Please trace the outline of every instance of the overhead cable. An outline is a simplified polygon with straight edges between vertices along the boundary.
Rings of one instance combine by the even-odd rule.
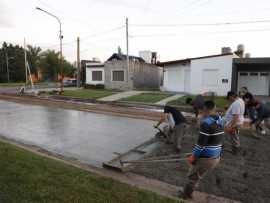
[[[226,22],[208,23],[197,23],[179,24],[131,24],[131,26],[138,27],[180,27],[191,26],[189,27],[196,26],[223,26],[232,25],[249,24],[253,24],[266,23],[270,23],[270,20],[258,20],[254,21],[244,21]]]

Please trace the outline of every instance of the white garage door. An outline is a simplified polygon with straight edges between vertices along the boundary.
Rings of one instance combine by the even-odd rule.
[[[238,92],[241,87],[246,86],[251,93],[255,95],[269,95],[269,73],[265,72],[239,72],[238,75]]]
[[[183,92],[184,91],[184,87],[183,72],[181,69],[170,69],[168,70],[167,71],[168,77],[167,84],[164,84],[165,88],[166,86],[167,91]]]

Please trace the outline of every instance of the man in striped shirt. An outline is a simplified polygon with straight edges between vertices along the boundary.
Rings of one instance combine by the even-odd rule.
[[[194,190],[198,185],[200,180],[208,172],[214,169],[218,164],[220,160],[220,154],[221,154],[224,131],[223,127],[224,127],[222,118],[215,112],[215,103],[212,101],[207,101],[204,103],[203,116],[200,125],[200,130],[197,144],[195,146],[192,153],[187,159],[187,160],[190,165],[190,170],[188,174],[188,181],[184,188],[184,192],[182,193],[181,198],[188,199],[192,198],[192,194]]]

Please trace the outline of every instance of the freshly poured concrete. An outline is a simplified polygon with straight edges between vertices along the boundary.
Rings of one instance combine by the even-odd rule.
[[[0,135],[9,138],[25,143],[38,146],[52,152],[60,154],[68,157],[72,157],[93,165],[100,166],[102,163],[110,160],[116,156],[113,152],[123,153],[131,149],[148,140],[154,136],[155,132],[152,121],[134,119],[122,117],[111,116],[84,112],[72,110],[67,110],[56,108],[26,105],[4,101],[0,101]]]

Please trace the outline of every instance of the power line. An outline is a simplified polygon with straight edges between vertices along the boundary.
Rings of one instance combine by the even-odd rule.
[[[99,37],[99,36],[107,34],[113,32],[117,30],[119,30],[125,27],[126,26],[117,26],[119,27],[115,27],[101,32],[99,32],[83,37],[81,37],[81,41],[86,39],[91,38]],[[76,43],[76,40],[71,40],[73,41],[64,42],[63,45],[64,46],[68,46]],[[45,49],[53,48],[59,46],[59,44],[52,44],[54,45],[44,46],[46,47],[42,46],[40,47],[43,47]],[[36,43],[34,44],[38,44],[40,43]]]
[[[48,49],[56,47],[60,46],[58,45],[60,44],[46,45],[48,46],[44,45],[46,46],[40,45],[40,43],[33,43],[36,44],[38,46],[42,47],[44,49]],[[73,44],[77,41],[76,40],[72,40],[74,41],[65,42],[61,45],[65,46],[68,46]]]
[[[82,39],[84,39],[91,38],[103,35],[109,33],[119,30],[123,29],[125,26],[123,25],[121,26],[120,26],[110,29],[100,32],[89,35],[81,38]]]
[[[184,24],[131,24],[131,26],[138,27],[183,27],[202,26],[223,26],[232,25],[249,24],[253,24],[266,23],[270,23],[270,20],[257,20],[255,21],[244,21],[230,22],[226,22],[208,23],[204,23]]]
[[[252,32],[266,32],[270,31],[270,29],[250,29],[248,30],[238,30],[224,31],[208,32],[195,32],[181,33],[175,34],[177,33],[158,34],[141,35],[134,35],[130,37],[132,38],[136,38],[153,37],[159,37],[176,36],[182,36],[188,34],[201,34],[199,35],[206,34],[219,34],[234,33],[238,33],[247,32],[245,33]]]
[[[36,0],[44,6],[52,10],[57,13],[59,13],[62,17],[66,19],[67,18],[73,21],[75,21],[85,25],[86,24],[90,26],[93,26],[93,24],[91,24],[88,22],[81,19],[72,17],[66,13],[61,10],[57,9],[56,9],[52,6],[46,2],[45,2],[41,0]]]

